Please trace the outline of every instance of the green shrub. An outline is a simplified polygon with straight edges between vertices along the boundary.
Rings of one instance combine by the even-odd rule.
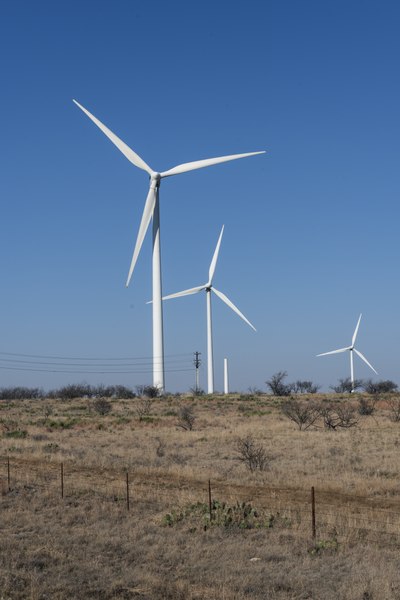
[[[16,429],[18,430],[8,431],[4,433],[4,437],[9,438],[21,439],[25,439],[26,438],[28,434],[26,430],[24,430]]]

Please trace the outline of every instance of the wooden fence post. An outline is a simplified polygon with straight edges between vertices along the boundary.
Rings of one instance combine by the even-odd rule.
[[[208,488],[209,506],[209,510],[210,522],[212,519],[212,503],[211,486],[211,482],[209,478],[208,484]]]
[[[64,498],[64,469],[63,462],[61,462],[60,474],[61,490],[61,498]]]
[[[7,460],[7,477],[8,487],[8,491],[11,491],[10,478],[10,460],[8,455]]]
[[[130,508],[130,504],[129,487],[129,475],[127,471],[126,474],[126,497],[127,509],[129,512]]]
[[[312,526],[312,536],[315,541],[316,535],[316,525],[315,504],[315,493],[314,486],[312,486],[311,489],[311,506]]]

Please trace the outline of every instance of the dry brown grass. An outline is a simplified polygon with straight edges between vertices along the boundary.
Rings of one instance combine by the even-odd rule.
[[[375,414],[361,419],[358,428],[333,432],[319,428],[300,431],[279,410],[281,400],[270,396],[231,396],[193,399],[166,398],[153,401],[150,415],[139,416],[137,400],[113,401],[111,413],[99,416],[89,400],[0,402],[0,540],[0,599],[29,598],[34,599],[103,598],[238,600],[236,599],[393,600],[400,598],[398,555],[400,545],[399,466],[400,424],[390,420],[386,400],[379,400]],[[266,470],[250,471],[237,455],[237,440],[251,435],[264,449],[269,458]],[[228,508],[235,509],[239,501],[257,509],[253,528],[245,529],[246,519],[237,519],[237,526],[224,526]],[[178,427],[180,406],[190,404],[196,417],[193,432]],[[228,504],[210,524],[208,514],[208,479],[211,479],[213,497]],[[310,487],[315,485],[317,504],[317,540],[311,540]],[[129,471],[131,503],[127,512],[125,473]],[[60,494],[60,463],[64,464],[64,499]],[[11,491],[7,481],[7,456],[10,461]],[[321,403],[333,399],[319,396]]]

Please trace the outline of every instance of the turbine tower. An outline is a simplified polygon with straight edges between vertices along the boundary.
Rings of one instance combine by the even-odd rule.
[[[159,190],[161,179],[179,174],[224,162],[264,153],[265,151],[231,155],[195,161],[178,165],[164,172],[155,171],[135,152],[85,108],[75,100],[72,101],[85,113],[116,146],[132,164],[148,173],[150,180],[150,185],[143,212],[130,267],[126,284],[128,286],[132,276],[145,236],[151,220],[153,224],[152,281],[153,297],[153,383],[160,391],[164,391],[164,354],[163,331],[162,296],[161,260],[160,245]]]
[[[206,292],[207,312],[207,363],[208,385],[208,394],[214,393],[214,377],[213,354],[212,320],[211,305],[211,290],[255,331],[256,329],[234,304],[230,301],[228,297],[213,286],[213,279],[216,267],[220,247],[224,229],[223,225],[220,234],[209,269],[209,276],[206,284],[192,288],[163,297],[164,300],[185,296],[198,293],[204,290]]]
[[[354,376],[354,372],[353,351],[377,374],[378,374],[362,353],[355,348],[355,343],[361,319],[362,314],[360,314],[354,333],[352,339],[351,346],[320,354],[317,355],[317,357],[349,351],[350,353],[350,368],[352,393],[355,391]]]

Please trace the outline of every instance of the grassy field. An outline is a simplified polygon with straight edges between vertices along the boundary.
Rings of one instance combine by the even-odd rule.
[[[171,397],[154,400],[149,407],[142,399],[113,400],[109,414],[100,415],[91,399],[0,402],[0,599],[161,599],[236,600],[240,599],[399,600],[400,594],[399,552],[400,548],[400,423],[393,421],[387,398],[380,397],[371,416],[358,415],[359,395],[350,398],[359,424],[351,428],[327,431],[320,420],[304,432],[280,412],[283,399],[265,395],[232,395],[194,398]],[[249,439],[262,450],[263,468],[248,469],[240,444]],[[193,431],[180,427],[180,410],[189,405],[195,418]],[[312,538],[310,492],[314,485],[316,504],[316,537]],[[322,406],[328,405],[334,396],[317,396]],[[127,504],[127,472],[129,479],[129,511]],[[63,468],[63,498],[61,494],[61,463]],[[211,518],[209,507],[209,480],[211,487]],[[349,398],[342,398],[341,405],[349,405]]]

